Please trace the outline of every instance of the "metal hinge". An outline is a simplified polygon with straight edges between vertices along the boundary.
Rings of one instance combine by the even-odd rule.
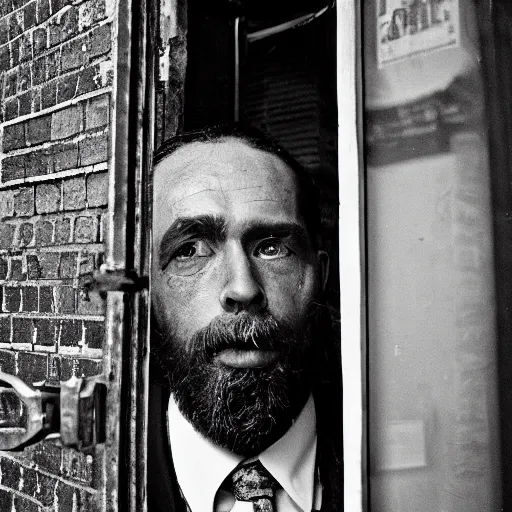
[[[60,438],[63,445],[73,447],[85,453],[97,444],[105,441],[105,423],[106,387],[101,376],[86,378],[74,377],[58,384],[44,382],[28,385],[21,378],[0,371],[0,450],[19,450],[46,437]]]
[[[133,270],[128,270],[117,268],[113,269],[104,264],[91,275],[86,276],[82,278],[81,287],[81,293],[85,295],[86,300],[89,293],[98,293],[103,296],[106,292],[113,291],[127,292],[131,293],[143,290],[149,287],[149,276],[140,276]]]

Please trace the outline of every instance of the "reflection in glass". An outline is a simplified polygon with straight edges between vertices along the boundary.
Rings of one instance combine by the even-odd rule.
[[[394,512],[485,512],[499,509],[499,469],[495,346],[496,341],[492,222],[486,125],[477,24],[472,0],[375,0],[365,3],[364,32],[365,41],[368,247],[370,434],[370,486],[372,511]]]

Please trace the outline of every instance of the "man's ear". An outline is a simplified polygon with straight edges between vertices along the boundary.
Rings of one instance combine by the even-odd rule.
[[[322,250],[318,250],[317,254],[317,258],[320,266],[321,278],[322,291],[325,290],[329,274],[329,260],[330,262],[329,256],[327,252]]]

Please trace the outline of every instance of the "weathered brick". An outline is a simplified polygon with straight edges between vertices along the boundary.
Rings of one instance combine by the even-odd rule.
[[[9,37],[11,40],[15,38],[23,32],[23,13],[13,13],[9,18]]]
[[[38,312],[38,288],[31,286],[26,286],[22,288],[22,311],[27,312]]]
[[[85,38],[81,38],[72,40],[62,46],[61,59],[61,68],[64,73],[79,68],[86,63],[86,52],[84,52],[83,48],[85,44]]]
[[[41,276],[41,268],[39,262],[38,255],[26,255],[27,267],[27,275],[28,279],[39,279]]]
[[[20,62],[25,62],[31,60],[33,58],[31,33],[26,33],[21,36],[19,40],[20,48],[20,54],[19,58]]]
[[[0,20],[0,45],[3,45],[7,43],[9,39],[9,28],[6,17]]]
[[[19,287],[6,286],[4,289],[4,312],[19,312],[21,304],[21,291]]]
[[[14,119],[19,116],[18,111],[18,98],[11,98],[13,99],[6,100],[4,104],[5,106],[4,115],[4,119],[5,121],[9,121]]]
[[[37,477],[37,473],[32,469],[25,467],[23,469],[23,477],[20,483],[20,490],[25,494],[32,496],[36,495],[38,484]]]
[[[50,47],[65,41],[78,33],[78,13],[76,7],[72,6],[68,10],[64,11],[61,15],[54,18],[49,27],[50,33]]]
[[[48,184],[41,184],[36,187],[36,210],[38,214],[58,211],[60,207],[61,197],[61,189],[59,184],[50,183]]]
[[[104,95],[97,98],[94,98],[88,101],[86,107],[86,129],[100,128],[107,125],[109,121],[109,95]]]
[[[25,246],[29,245],[32,241],[33,237],[33,224],[31,223],[24,223],[20,226],[19,235],[19,242],[20,246]]]
[[[39,311],[42,313],[50,313],[55,312],[55,301],[54,297],[53,288],[45,286],[40,288],[39,293]]]
[[[66,244],[70,242],[71,222],[69,218],[62,219],[58,219],[55,224],[55,239],[54,243],[58,245]]]
[[[0,280],[2,280],[6,279],[8,270],[8,263],[6,259],[4,258],[0,258]]]
[[[3,142],[3,151],[9,151],[19,148],[24,147],[26,143],[25,134],[25,123],[17,123],[19,124],[9,125],[4,127]]]
[[[41,94],[42,108],[44,109],[49,108],[56,105],[57,99],[57,82],[51,82],[46,84],[42,87]]]
[[[95,262],[96,258],[96,255],[91,253],[84,252],[80,255],[79,268],[79,275],[81,276],[85,275],[92,274],[95,269],[100,265]]]
[[[60,286],[55,289],[56,308],[56,312],[63,314],[72,314],[76,312],[76,290],[69,286]]]
[[[3,1],[5,2],[0,2],[0,16],[6,16],[13,11],[13,6],[11,1]]]
[[[32,90],[29,90],[24,93],[18,96],[19,108],[19,115],[26,115],[31,113],[32,105]]]
[[[70,378],[74,375],[79,378],[101,374],[102,370],[102,365],[101,360],[88,359],[82,358],[62,358],[62,380],[66,380]]]
[[[44,56],[37,59],[33,61],[33,85],[39,85],[46,81],[46,59]]]
[[[81,71],[79,80],[78,87],[79,94],[85,94],[92,91],[99,89],[105,85],[103,81],[99,66],[97,65],[90,67],[86,68]]]
[[[75,227],[74,238],[76,243],[95,243],[97,239],[97,233],[95,219],[91,217],[81,216],[76,218],[75,223]]]
[[[60,254],[52,252],[39,253],[39,262],[41,270],[41,279],[57,279],[59,275],[59,270]]]
[[[26,91],[31,88],[32,84],[31,75],[31,66],[28,64],[24,64],[19,67],[18,82],[18,92],[22,92]]]
[[[57,335],[56,331],[59,323],[55,320],[45,319],[36,319],[35,322],[35,326],[37,330],[36,337],[36,344],[47,346],[51,346],[56,344],[56,339]]]
[[[80,132],[82,128],[82,123],[83,113],[81,105],[74,105],[64,109],[53,113],[52,118],[51,139],[54,140],[62,139],[70,137]]]
[[[5,47],[0,48],[0,72],[3,72],[7,70],[11,67],[11,63],[9,50],[8,46],[3,46]]]
[[[13,198],[14,194],[14,190],[0,190],[0,220],[6,219],[4,218],[8,217],[12,217],[14,214],[14,200]]]
[[[23,179],[25,176],[25,162],[23,157],[18,156],[10,158],[4,159],[2,163],[2,181],[6,182],[18,179]]]
[[[92,471],[92,465],[89,457],[86,455],[75,450],[66,450],[63,454],[63,477],[70,479],[77,480],[87,485],[91,485],[93,476]]]
[[[11,41],[9,45],[10,54],[11,66],[13,67],[17,66],[20,62],[20,39],[16,39],[12,41]]]
[[[35,26],[37,22],[36,15],[36,2],[32,2],[28,4],[27,4],[24,9],[24,29],[27,30]]]
[[[41,90],[39,89],[35,89],[33,90],[32,99],[32,111],[35,113],[40,112],[42,109]]]
[[[0,364],[1,370],[12,375],[16,374],[15,373],[16,362],[15,359],[15,353],[11,351],[1,350],[0,353]],[[0,318],[0,341],[6,343],[10,342],[10,318],[5,316]],[[1,504],[1,498],[0,501]]]
[[[47,246],[52,244],[53,225],[50,221],[42,220],[38,220],[35,225],[35,244],[38,246]]]
[[[58,172],[64,170],[78,168],[78,143],[74,144],[60,145],[55,147],[55,152],[53,158],[54,172]]]
[[[56,13],[67,5],[68,2],[69,4],[69,0],[51,0],[52,9],[52,13],[54,14]]]
[[[26,382],[30,384],[46,380],[47,376],[47,356],[44,354],[40,354],[32,352],[20,352],[18,358],[18,375]],[[29,325],[25,324],[25,328],[30,335],[30,342],[32,342],[33,324],[32,320],[17,318],[13,318],[13,324],[15,320],[28,320]],[[17,331],[16,326],[13,325],[13,333],[16,336]],[[45,485],[41,480],[41,486]],[[14,338],[12,342],[17,342]]]
[[[15,71],[11,71],[5,75],[5,97],[14,96],[18,91],[18,70],[13,70]]]
[[[78,346],[82,341],[82,322],[77,320],[63,320],[61,326],[60,346]]]
[[[33,215],[34,211],[34,192],[33,187],[22,187],[14,192],[14,215],[21,217],[22,216],[29,216]]]
[[[0,223],[0,249],[9,249],[13,248],[14,244],[14,240],[15,226],[4,222]]]
[[[90,315],[104,315],[106,305],[104,300],[99,293],[88,293],[87,295],[81,291],[78,295],[77,311],[79,314]]]
[[[107,136],[103,134],[102,136],[85,139],[80,142],[79,149],[80,165],[83,166],[95,164],[107,161],[108,157],[108,151]]]
[[[19,281],[24,280],[26,279],[26,275],[23,271],[22,261],[19,259],[12,259],[11,262],[11,267],[10,280],[13,281]]]
[[[101,55],[108,53],[111,49],[111,24],[106,24],[92,31],[90,38],[90,53],[91,59]]]
[[[65,252],[61,253],[60,266],[60,278],[72,278],[76,277],[77,273],[77,253],[70,253]]]
[[[57,90],[57,102],[59,103],[73,99],[77,93],[78,79],[78,75],[74,74],[59,80]]]
[[[83,3],[79,8],[79,18],[78,23],[80,30],[84,30],[92,26],[97,22],[105,18],[106,14],[106,9],[105,0],[90,0]]]
[[[38,443],[30,447],[25,449],[29,454],[31,460],[41,469],[57,475],[60,473],[62,447],[48,440],[43,443]]]
[[[28,121],[26,128],[26,137],[27,145],[36,145],[45,142],[49,141],[51,137],[52,127],[52,116],[48,115],[45,116],[37,117]]]
[[[85,180],[83,176],[63,181],[63,210],[75,210],[84,209],[86,205],[86,191]]]
[[[25,156],[25,175],[26,177],[43,175],[48,173],[49,161],[50,156],[48,149],[43,149],[45,150],[35,151],[26,155]]]
[[[19,495],[15,495],[13,498],[13,509],[17,511],[19,510],[25,512],[40,512],[40,507],[34,502],[30,500]]]
[[[105,329],[103,322],[86,321],[84,322],[85,338],[85,344],[90,348],[102,348],[103,344]]]
[[[11,67],[10,55],[8,46],[3,46],[5,47],[0,48],[0,72],[3,72],[7,70]]]
[[[34,30],[33,35],[33,51],[35,56],[36,56],[43,52],[47,47],[47,30],[45,27],[41,27]]]
[[[38,21],[39,23],[43,23],[45,21],[49,18],[51,13],[50,8],[49,0],[37,0],[37,11]]]
[[[47,76],[48,80],[51,80],[59,75],[60,71],[60,50],[56,50],[46,55],[46,60]]]
[[[38,482],[39,484],[37,488],[38,492],[35,496],[36,499],[42,503],[46,510],[51,509],[55,501],[55,492],[59,485],[54,478],[43,474],[39,473],[38,478]],[[41,512],[40,508],[37,512]],[[21,510],[24,512],[24,509],[19,509]]]
[[[13,489],[17,489],[19,484],[20,473],[20,469],[19,465],[15,462],[8,459],[2,458],[0,461],[0,465],[2,473],[2,485],[9,488]]]
[[[98,173],[90,174],[87,178],[87,203],[89,207],[98,207],[107,205],[108,199],[108,173]]]

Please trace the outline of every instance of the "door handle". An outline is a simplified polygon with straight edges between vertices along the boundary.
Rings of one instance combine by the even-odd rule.
[[[0,371],[0,450],[20,450],[49,436],[60,438],[62,445],[74,447],[85,452],[105,440],[105,419],[106,387],[101,376],[86,378],[72,378],[57,385],[48,385],[44,382],[31,385],[27,384],[19,377]]]

